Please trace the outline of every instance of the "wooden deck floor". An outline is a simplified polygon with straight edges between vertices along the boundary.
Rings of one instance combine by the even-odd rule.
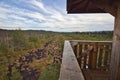
[[[86,80],[108,80],[109,76],[109,71],[104,71],[94,70],[86,69],[81,70],[83,71],[84,76]]]

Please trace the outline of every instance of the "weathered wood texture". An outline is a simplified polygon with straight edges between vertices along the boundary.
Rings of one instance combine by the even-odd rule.
[[[106,12],[101,9],[97,7],[95,6],[97,5],[95,5],[88,0],[67,0],[67,12],[70,13],[104,13]]]
[[[72,46],[74,50],[75,55],[76,53],[76,57],[77,59],[79,64],[85,78],[85,80],[108,80],[110,77],[110,68],[109,70],[110,62],[110,58],[112,46],[112,42],[110,41],[83,41],[77,40],[74,40],[70,41]]]
[[[110,67],[111,71],[111,74],[110,79],[113,80],[120,80],[120,0],[75,0],[77,1],[73,0],[67,0],[67,5],[68,3],[67,9],[68,13],[94,13],[105,12],[109,13],[115,17],[115,23],[114,34],[113,43],[113,47],[111,57],[111,69]],[[106,61],[108,57],[107,58],[108,52],[109,51],[105,51],[106,53],[104,58],[105,58],[104,66],[105,65],[108,63]],[[100,54],[99,61],[99,67],[101,64],[102,55],[104,54]],[[101,49],[100,52],[101,53],[103,52],[103,49]],[[91,60],[88,62],[92,62],[92,60]],[[92,6],[89,5],[93,4],[92,5]]]
[[[110,76],[109,74],[111,73],[108,71],[104,71],[96,70],[84,69],[82,70],[86,80],[108,80]]]
[[[73,44],[73,50],[75,46],[75,48],[74,52],[75,52],[78,62],[82,70],[83,69],[89,69],[87,68],[91,69],[95,69],[102,70],[100,71],[106,70],[108,71],[110,63],[110,59],[111,51],[112,43],[111,41],[107,42],[106,40],[106,42],[100,41],[71,41],[71,44]],[[76,42],[78,43],[74,45],[74,42]],[[79,55],[78,53],[79,51]]]
[[[64,49],[63,54],[61,67],[59,80],[84,80],[84,78],[81,70],[78,63],[73,51],[72,47],[71,46],[69,41],[65,41],[64,45]]]
[[[69,13],[73,13],[71,14],[76,13],[109,13],[114,16],[116,16],[117,4],[118,6],[117,2],[118,4],[119,0],[67,0],[67,12]]]
[[[113,43],[113,47],[111,57],[111,75],[110,79],[113,80],[120,80],[120,5],[119,3],[119,7],[117,11],[117,15],[115,19],[115,23],[114,34]]]

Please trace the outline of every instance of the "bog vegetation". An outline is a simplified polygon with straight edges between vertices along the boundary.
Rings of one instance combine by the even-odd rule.
[[[62,33],[42,31],[33,31],[11,30],[12,31],[4,30],[0,30],[0,80],[58,80],[60,68],[60,66],[62,58],[62,51],[64,43],[64,40],[98,40],[96,41],[102,40],[106,41],[105,40],[109,41],[112,40],[112,33],[111,31],[103,32],[90,32],[82,33],[76,32],[66,33]]]

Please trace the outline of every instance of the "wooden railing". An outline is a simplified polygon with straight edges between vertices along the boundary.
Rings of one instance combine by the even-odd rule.
[[[109,70],[110,60],[111,51],[112,47],[112,42],[110,41],[86,41],[72,40],[74,41],[70,41],[73,48],[75,54],[77,58],[79,65],[81,69],[95,69],[107,71]]]
[[[65,41],[64,46],[62,61],[60,73],[59,80],[85,80],[89,80],[89,76],[88,79],[87,78],[85,75],[87,75],[83,72],[86,70],[97,70],[102,72],[103,71],[109,72],[110,58],[112,46],[112,42],[110,41],[84,41],[76,40],[73,40],[69,41]],[[99,80],[102,80],[101,75],[97,74],[101,77],[100,78]],[[95,80],[94,78],[91,80]],[[106,78],[105,80],[107,80]]]
[[[65,41],[64,46],[63,54],[61,68],[60,73],[59,80],[85,80],[83,76],[82,72],[80,68],[75,55],[71,46],[70,42],[69,41]]]

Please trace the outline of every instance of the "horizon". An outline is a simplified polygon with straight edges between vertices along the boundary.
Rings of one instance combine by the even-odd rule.
[[[13,29],[9,30],[11,29],[0,29],[0,30],[7,31],[13,31],[17,30],[26,31],[40,31],[49,32],[62,33],[87,33],[91,32],[89,33],[99,32],[97,33],[102,32],[113,32],[113,30],[109,30],[101,31],[80,31],[82,32],[74,31],[69,31],[71,32],[68,31],[64,32],[60,31],[56,31],[44,30],[34,30],[30,29],[26,30],[16,29],[11,30]]]
[[[0,29],[15,30],[21,28],[19,29],[26,30],[43,30],[47,31],[64,32],[86,32],[103,31],[112,31],[114,26],[114,17],[111,15],[107,13],[95,14],[67,14],[66,9],[66,0],[46,0],[28,0],[30,1],[24,0],[1,0],[0,3]]]

